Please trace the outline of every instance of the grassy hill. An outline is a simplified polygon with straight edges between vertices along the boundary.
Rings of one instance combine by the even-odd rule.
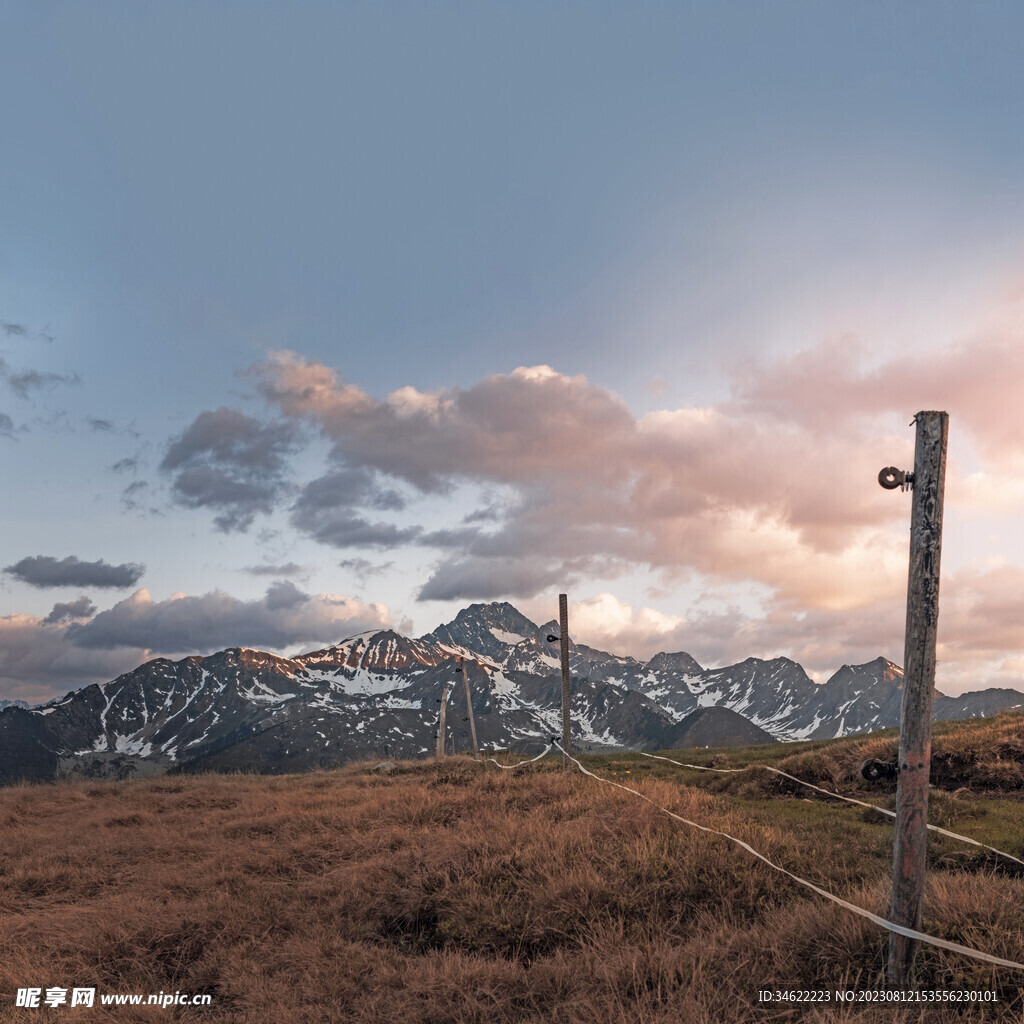
[[[514,773],[459,757],[439,762],[402,763],[386,774],[369,764],[294,776],[215,775],[12,787],[0,791],[0,1020],[319,1022],[537,1022],[674,1024],[794,1020],[893,1021],[1020,1020],[1024,1010],[1024,976],[925,945],[918,956],[918,988],[996,990],[999,1003],[966,1007],[758,1003],[758,990],[881,988],[888,933],[805,890],[725,840],[677,823],[645,802],[574,772],[567,778],[553,756]],[[771,860],[860,906],[887,917],[892,846],[892,819],[821,796],[762,770],[717,776],[621,753],[582,758],[592,772],[639,789],[663,807],[747,841]],[[936,724],[931,821],[1024,858],[1024,717],[1017,713],[994,720]],[[1024,880],[1011,863],[942,837],[929,839],[930,877],[924,931],[1006,958],[1024,960]],[[897,737],[891,732],[858,739],[685,752],[683,759],[723,767],[761,763],[892,808],[894,784],[872,785],[858,776],[865,756],[895,758]],[[25,986],[96,986],[101,993],[210,993],[211,1007],[15,1009],[14,991]]]

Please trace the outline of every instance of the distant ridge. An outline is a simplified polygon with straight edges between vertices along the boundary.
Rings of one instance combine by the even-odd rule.
[[[671,746],[679,749],[703,747],[745,746],[777,742],[773,736],[736,712],[724,707],[703,707],[693,712],[679,723],[678,732]]]
[[[446,624],[416,639],[390,629],[366,632],[290,659],[241,646],[180,660],[154,659],[108,683],[93,684],[36,708],[10,706],[0,712],[0,781],[51,779],[61,773],[112,776],[169,771],[238,770],[287,773],[372,756],[417,757],[433,752],[441,692],[450,685],[446,744],[465,751],[470,743],[459,662],[464,659],[480,744],[535,752],[561,730],[558,648],[545,639],[557,624],[535,625],[508,602],[471,605]],[[705,669],[687,652],[661,652],[645,662],[577,644],[570,639],[573,744],[579,748],[663,749],[680,746],[836,737],[898,725],[902,669],[882,657],[863,665],[843,666],[823,685],[817,684],[790,658],[748,659],[731,666]],[[936,718],[984,716],[1024,705],[1024,692],[992,688],[952,698],[936,694]]]

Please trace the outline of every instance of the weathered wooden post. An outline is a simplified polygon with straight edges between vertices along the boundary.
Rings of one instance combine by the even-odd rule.
[[[570,714],[570,693],[568,616],[567,611],[567,594],[559,594],[559,601],[561,674],[562,676],[562,725],[563,769],[567,774],[570,770],[570,762],[569,758],[571,747]]]
[[[449,690],[449,684],[446,682],[443,687],[442,695],[440,702],[439,722],[437,735],[436,756],[442,759],[445,755],[445,733],[446,707]]]
[[[922,411],[914,418],[917,426],[913,477],[892,468],[882,470],[878,482],[888,488],[912,486],[913,493],[898,771],[891,908],[892,922],[921,931],[926,869],[927,814],[934,687],[945,464],[948,434],[948,413],[939,411]],[[891,932],[887,979],[891,988],[908,989],[918,942]]]
[[[466,658],[459,658],[459,664],[463,677],[465,692],[468,718],[470,726],[473,747],[474,759],[479,761],[480,757],[474,715],[471,700],[471,696]]]

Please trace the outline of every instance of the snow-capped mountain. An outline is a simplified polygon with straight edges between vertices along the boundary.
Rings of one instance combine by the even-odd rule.
[[[468,606],[452,621],[417,639],[389,630],[363,633],[326,648],[289,658],[245,648],[232,648],[204,657],[153,660],[109,682],[88,686],[37,708],[9,707],[0,712],[0,782],[20,778],[51,779],[61,772],[122,775],[137,772],[220,770],[294,771],[369,756],[417,757],[435,751],[441,699],[447,690],[445,748],[465,751],[470,745],[465,679],[468,683],[480,746],[535,751],[561,732],[561,690],[558,645],[545,639],[559,630],[555,621],[536,626],[509,603]],[[734,735],[785,740],[839,736],[898,724],[902,670],[884,659],[842,668],[823,685],[816,685],[797,663],[785,658],[753,659],[722,668],[705,669],[686,652],[660,653],[644,663],[570,641],[573,741],[577,747],[671,748],[694,743],[695,711],[724,709],[716,719],[735,723],[725,710],[753,724]],[[1024,694],[1011,690],[987,690],[952,698],[936,694],[936,718],[985,716],[1009,707],[1024,707]]]

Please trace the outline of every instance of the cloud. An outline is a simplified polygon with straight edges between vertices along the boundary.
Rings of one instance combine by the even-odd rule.
[[[370,628],[384,628],[391,621],[386,605],[362,602],[354,598],[324,593],[316,595],[305,594],[289,581],[275,581],[262,598],[244,601],[218,590],[199,596],[177,595],[156,603],[145,587],[86,623],[73,625],[67,628],[67,639],[76,646],[89,650],[144,647],[163,654],[206,653],[232,646],[246,646],[264,649],[281,650],[301,644],[329,643]]]
[[[338,566],[353,573],[364,586],[369,578],[382,575],[395,566],[395,562],[391,561],[375,564],[364,558],[352,558],[339,561]]]
[[[949,412],[954,429],[968,433],[985,459],[997,464],[1024,459],[1024,403],[1019,402],[1020,382],[1024,377],[1024,346],[1020,341],[1024,323],[1011,317],[967,340],[932,349],[925,353],[898,356],[864,369],[865,348],[854,340],[842,337],[761,366],[749,364],[734,375],[736,405],[725,406],[746,415],[762,414],[776,423],[794,424],[822,436],[853,432],[862,437],[880,417],[900,412],[907,419],[922,409],[941,409]]]
[[[114,427],[112,422],[105,419],[90,417],[87,422],[91,429],[97,432],[108,432],[113,431]]]
[[[734,400],[731,412],[719,407],[661,410],[637,419],[611,391],[540,365],[491,376],[470,388],[423,393],[407,386],[378,401],[330,371],[290,353],[279,353],[252,370],[261,391],[285,415],[313,423],[333,443],[332,458],[349,468],[307,487],[293,511],[293,524],[315,539],[338,546],[420,544],[449,552],[419,593],[422,600],[529,595],[572,572],[573,560],[592,559],[669,571],[697,570],[726,579],[756,579],[778,589],[786,599],[851,606],[878,598],[875,564],[891,547],[885,531],[902,513],[874,484],[879,466],[908,443],[883,436],[875,447],[835,436],[824,440],[797,422],[779,426],[765,410]],[[458,526],[425,532],[369,521],[351,508],[374,494],[390,494],[381,481],[400,481],[424,494],[444,493],[465,482],[510,493],[509,500]],[[487,533],[477,526],[488,521],[498,524]]]
[[[46,624],[53,624],[62,622],[69,619],[90,618],[98,610],[87,596],[84,595],[76,601],[66,603],[56,602],[51,611],[42,621]]]
[[[291,353],[276,353],[249,373],[279,415],[313,426],[331,445],[331,462],[342,474],[319,502],[311,488],[293,508],[294,524],[316,539],[339,546],[415,544],[441,554],[418,593],[419,600],[521,599],[630,572],[656,574],[663,585],[700,577],[713,594],[739,584],[761,595],[757,614],[716,600],[666,618],[647,608],[616,619],[612,608],[581,610],[594,636],[619,649],[651,645],[688,650],[706,664],[782,653],[827,676],[843,662],[902,657],[909,497],[884,491],[875,482],[882,465],[912,465],[914,433],[907,423],[918,409],[943,408],[951,413],[947,511],[1003,515],[1024,510],[1024,404],[1016,397],[1024,371],[1021,326],[1011,318],[963,342],[932,348],[927,355],[878,356],[850,336],[734,371],[730,396],[707,406],[665,407],[636,417],[613,391],[541,365],[490,376],[472,386],[424,392],[408,386],[377,399],[329,369]],[[960,574],[943,581],[940,677],[950,692],[991,680],[1017,685],[1024,662],[1013,602],[1014,579],[986,573],[975,582]],[[407,498],[449,494],[468,486],[487,496],[483,510],[420,530],[363,512],[372,495],[396,491]]]
[[[121,649],[117,651],[82,649],[65,641],[67,622],[50,623],[42,618],[25,614],[0,616],[0,697],[23,699],[31,703],[40,702],[91,683],[107,681],[145,661],[148,655],[144,648]]]
[[[65,587],[126,588],[137,582],[145,572],[145,567],[137,563],[110,565],[101,559],[94,562],[83,561],[74,555],[60,559],[50,556],[39,555],[24,558],[15,564],[5,567],[3,572],[28,585],[39,588]]]
[[[588,385],[584,377],[567,378],[545,366],[525,368],[487,378],[470,389],[422,393],[411,387],[399,388],[383,402],[338,379],[330,369],[286,351],[250,370],[265,398],[278,405],[284,415],[313,422],[334,442],[336,455],[349,466],[370,468],[409,483],[424,492],[447,493],[456,478],[525,482],[537,477],[550,478],[564,468],[575,475],[587,469],[601,479],[611,475],[597,449],[601,443],[612,446],[610,454],[613,464],[636,427],[625,404],[609,391]]]
[[[156,603],[145,588],[97,615],[88,597],[56,605],[45,618],[22,614],[0,617],[0,696],[38,702],[94,682],[105,682],[155,657],[207,654],[232,646],[247,646],[286,654],[297,645],[315,646],[334,642],[364,630],[388,627],[392,622],[386,605],[368,604],[343,595],[303,593],[290,582],[275,581],[261,599],[243,601],[219,591],[197,596],[178,594]],[[411,624],[404,620],[401,626],[410,630]]]
[[[265,604],[268,611],[275,611],[286,609],[291,609],[309,602],[309,596],[303,592],[291,581],[281,580],[273,582],[268,588],[265,597]]]
[[[384,522],[371,522],[356,511],[357,507],[367,507],[379,510],[399,510],[405,506],[405,500],[396,490],[379,488],[372,472],[364,468],[342,468],[334,471],[305,485],[291,511],[291,523],[301,532],[321,542],[337,548],[364,547],[393,548],[409,543],[422,532],[418,527],[400,528]]]
[[[32,331],[26,325],[18,323],[6,321],[0,321],[0,329],[2,329],[6,337],[21,338],[42,341],[49,343],[53,341],[53,337],[49,334],[45,328],[39,331]]]
[[[713,609],[704,607],[712,593],[684,615],[670,615],[651,608],[635,608],[607,591],[568,606],[572,639],[605,650],[646,660],[659,651],[686,651],[708,668],[733,664],[750,657],[791,657],[822,683],[843,664],[861,664],[882,656],[900,665],[904,661],[906,593],[884,598],[852,613],[843,609],[786,607],[770,600],[753,613],[717,599]],[[1024,689],[1024,567],[1008,566],[964,569],[943,575],[940,586],[936,686],[949,695],[995,686]],[[537,621],[550,617],[550,603],[535,602],[522,608]]]
[[[293,562],[277,565],[271,564],[248,566],[242,571],[255,576],[273,576],[277,577],[300,576],[304,575],[307,571],[305,567]]]
[[[506,593],[530,597],[547,588],[559,585],[569,585],[573,579],[561,564],[554,564],[540,557],[527,555],[519,558],[511,557],[500,558],[458,557],[443,561],[418,592],[417,600],[491,600]]]
[[[14,424],[12,418],[8,415],[4,413],[0,413],[0,436],[4,436],[13,439],[14,435]]]
[[[126,486],[121,493],[121,504],[125,510],[147,516],[163,516],[163,512],[159,507],[151,504],[147,506],[143,503],[146,495],[151,494],[153,489],[147,481],[137,480]]]
[[[223,532],[246,531],[257,514],[270,512],[286,487],[286,457],[298,450],[300,433],[295,424],[286,422],[263,423],[236,410],[221,407],[216,410],[201,413],[185,431],[171,442],[159,468],[173,477],[172,492],[178,504],[191,508],[210,508],[218,512],[213,522]]]
[[[0,356],[0,379],[4,380],[13,392],[20,398],[29,398],[32,392],[42,390],[51,390],[59,384],[76,385],[81,384],[81,378],[77,373],[70,376],[30,369],[18,372],[13,370],[2,356]]]
[[[116,473],[121,474],[128,472],[136,473],[140,464],[138,457],[126,457],[119,460],[110,466],[111,470]]]

